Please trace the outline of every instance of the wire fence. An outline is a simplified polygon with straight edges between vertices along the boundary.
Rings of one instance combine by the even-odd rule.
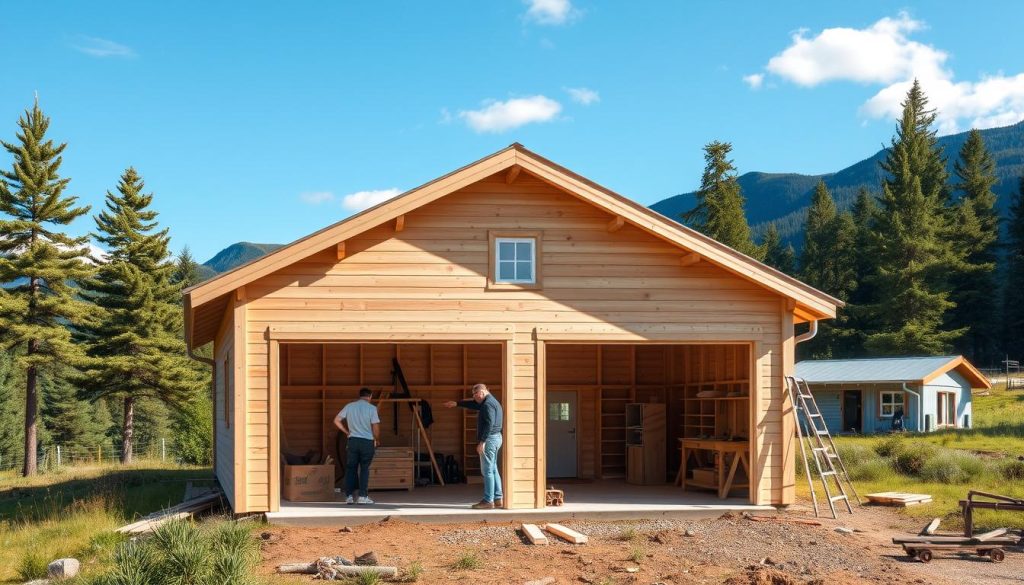
[[[53,471],[66,467],[90,465],[115,465],[120,463],[122,456],[121,446],[100,446],[93,448],[52,445],[42,445],[37,452],[37,467],[39,471]],[[177,446],[173,440],[161,438],[145,444],[134,444],[132,451],[134,460],[180,463],[185,459],[180,454]],[[0,453],[0,472],[22,470],[24,463],[24,453],[5,456]]]

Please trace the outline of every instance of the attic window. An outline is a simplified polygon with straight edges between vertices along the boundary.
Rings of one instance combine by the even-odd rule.
[[[538,288],[541,280],[540,261],[540,248],[541,234],[537,232],[511,231],[512,232],[490,233],[490,268],[488,276],[488,287],[503,289]]]

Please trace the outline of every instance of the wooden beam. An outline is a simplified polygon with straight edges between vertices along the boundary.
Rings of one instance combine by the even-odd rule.
[[[696,253],[691,253],[682,257],[679,264],[683,267],[691,266],[701,261],[701,256]]]
[[[522,169],[522,167],[518,165],[512,165],[508,170],[506,174],[505,179],[506,184],[510,185],[515,182],[519,175]]]
[[[610,221],[607,227],[608,232],[615,232],[621,229],[624,225],[625,221],[622,216],[617,216]]]
[[[243,286],[236,289],[235,293],[236,301],[242,302],[246,300],[246,291],[244,286]]]
[[[527,539],[534,545],[549,545],[549,540],[538,527],[537,525],[524,523],[522,526],[522,530]]]
[[[344,241],[337,243],[336,252],[337,260],[343,260],[346,255],[346,245]]]
[[[786,304],[786,311],[792,313],[796,308],[796,301],[793,299],[787,299]]]
[[[405,224],[405,215],[403,214],[397,217],[395,221],[395,232],[400,232],[404,230]]]
[[[551,523],[546,525],[544,529],[568,541],[573,544],[584,544],[588,542],[588,538],[586,535],[558,524]]]

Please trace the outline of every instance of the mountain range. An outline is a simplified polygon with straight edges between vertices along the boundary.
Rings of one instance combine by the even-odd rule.
[[[783,173],[748,172],[737,177],[746,199],[746,214],[755,234],[759,234],[773,221],[784,240],[799,245],[804,221],[814,187],[822,179],[828,186],[840,209],[846,209],[851,206],[860,188],[864,187],[878,194],[883,176],[879,163],[884,158],[888,149],[882,149],[871,156],[836,172],[819,175]],[[981,130],[982,136],[996,163],[997,182],[993,189],[998,197],[997,205],[1002,213],[1006,213],[1012,193],[1017,190],[1019,178],[1024,176],[1024,121],[1010,126]],[[242,242],[227,247],[202,265],[205,278],[225,271],[279,248],[281,244],[261,244]],[[669,197],[650,206],[655,211],[676,220],[695,205],[695,192],[690,192]],[[945,153],[951,178],[954,163],[967,136],[967,132],[940,137],[938,141]]]

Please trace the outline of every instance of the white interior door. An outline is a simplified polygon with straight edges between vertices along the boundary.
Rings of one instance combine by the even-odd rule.
[[[558,478],[577,477],[577,392],[555,391],[547,393],[547,443],[546,447],[547,463],[546,470],[548,478]]]

